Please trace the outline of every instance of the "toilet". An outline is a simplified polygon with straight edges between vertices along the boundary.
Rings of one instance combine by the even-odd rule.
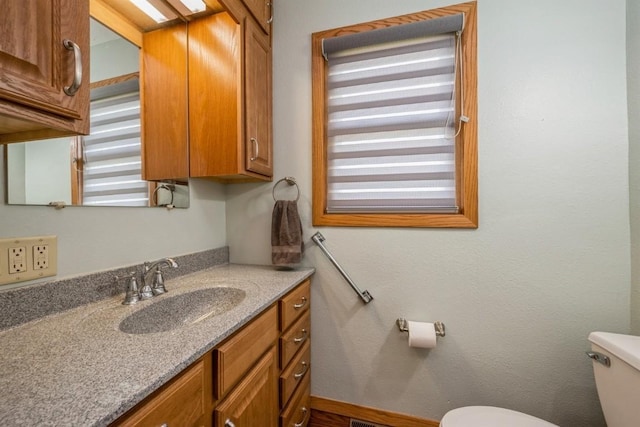
[[[468,406],[455,409],[447,412],[440,422],[440,427],[558,427],[558,426],[538,418],[519,412],[503,408],[488,406]]]
[[[591,343],[592,351],[586,353],[593,361],[594,376],[601,405],[608,427],[637,427],[640,419],[640,406],[637,399],[640,394],[640,337],[636,336],[603,332],[592,332],[588,338]],[[508,409],[488,406],[470,406],[455,409],[446,413],[440,423],[440,427],[549,427],[558,426],[532,416]]]
[[[593,332],[589,335],[592,351],[587,353],[593,360],[594,377],[600,402],[605,418],[608,427],[638,427],[640,418],[640,406],[637,401],[640,394],[640,337],[636,336],[603,332]]]

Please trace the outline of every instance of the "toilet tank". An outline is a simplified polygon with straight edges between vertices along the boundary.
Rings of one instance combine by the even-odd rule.
[[[609,358],[610,367],[594,359],[593,363],[594,375],[599,398],[608,427],[638,427],[640,423],[640,337],[636,336],[603,332],[592,332],[588,338],[591,343],[592,351],[599,353]]]

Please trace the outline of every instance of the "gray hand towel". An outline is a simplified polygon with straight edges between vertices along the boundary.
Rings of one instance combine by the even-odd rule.
[[[302,238],[302,227],[297,207],[297,202],[294,200],[279,200],[275,203],[272,215],[272,228],[271,233],[272,255],[272,263],[277,266],[291,267],[301,262],[304,246]]]

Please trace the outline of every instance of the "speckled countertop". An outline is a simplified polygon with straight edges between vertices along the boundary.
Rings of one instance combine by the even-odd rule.
[[[38,319],[0,332],[0,426],[100,426],[107,425],[245,324],[256,315],[313,273],[311,268],[283,271],[266,266],[231,265],[214,267],[167,281],[168,294],[130,306],[122,306],[122,294]],[[226,312],[170,331],[135,335],[122,332],[118,329],[120,322],[130,314],[165,298],[199,289],[212,287],[231,287],[244,290],[247,294],[240,303]]]

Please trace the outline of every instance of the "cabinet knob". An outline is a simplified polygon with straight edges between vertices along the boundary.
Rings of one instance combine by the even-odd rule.
[[[63,88],[65,93],[70,96],[74,96],[79,89],[81,85],[82,81],[82,55],[80,47],[74,42],[66,38],[63,42],[64,47],[68,50],[73,51],[74,55],[75,66],[74,71],[74,78],[72,84]]]
[[[227,419],[224,424],[224,427],[236,427],[234,423],[229,419]]]

